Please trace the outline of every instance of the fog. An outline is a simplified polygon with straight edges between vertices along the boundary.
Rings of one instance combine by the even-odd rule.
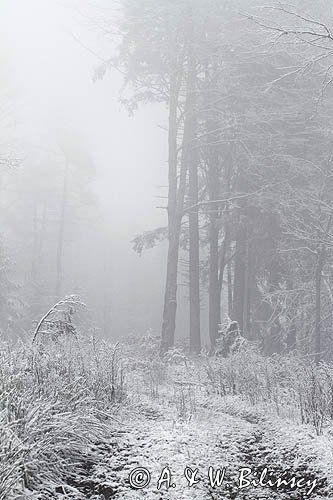
[[[71,2],[9,0],[2,3],[0,20],[1,38],[1,59],[5,68],[4,81],[11,94],[11,110],[16,124],[10,127],[10,137],[23,159],[18,168],[7,181],[15,199],[21,189],[29,191],[29,169],[36,162],[46,163],[57,161],[61,169],[61,152],[57,150],[60,134],[65,134],[88,155],[92,170],[88,189],[94,197],[95,215],[101,226],[97,232],[82,243],[72,242],[64,252],[64,274],[68,284],[63,292],[72,293],[69,274],[77,274],[75,287],[83,292],[83,297],[90,309],[95,312],[97,328],[103,329],[101,322],[101,298],[107,288],[110,315],[107,335],[118,337],[134,331],[142,335],[149,327],[158,330],[160,326],[165,269],[161,265],[164,248],[154,249],[139,257],[132,249],[131,241],[138,233],[166,224],[166,211],[156,207],[166,205],[166,200],[158,198],[166,195],[167,175],[167,134],[165,130],[166,110],[162,105],[151,105],[140,109],[132,117],[119,102],[123,79],[121,74],[115,70],[108,72],[103,80],[93,81],[94,72],[103,57],[111,57],[116,42],[109,39],[94,24],[99,18],[101,4],[92,5],[87,2],[89,9],[84,13]],[[16,264],[22,265],[22,249],[15,248],[13,260]],[[3,223],[13,230],[11,218],[2,213]],[[105,265],[107,269],[107,285],[103,282]],[[34,185],[39,182],[36,173],[32,172]],[[84,267],[78,253],[85,254]],[[21,171],[26,179],[22,189]],[[32,224],[32,220],[25,220],[24,224]],[[31,234],[26,236],[31,246]],[[33,202],[30,196],[24,203]],[[65,238],[70,238],[66,229]],[[21,239],[18,228],[17,239]],[[52,260],[45,265],[52,266]]]
[[[0,499],[79,500],[197,499],[300,498],[333,499],[332,453],[333,449],[333,35],[332,0],[271,0],[268,4],[262,0],[0,0]]]
[[[322,343],[321,316],[331,308],[331,263],[328,243],[331,221],[329,210],[331,192],[326,164],[330,164],[330,106],[331,98],[330,29],[324,22],[312,20],[311,1],[299,2],[292,12],[288,6],[266,9],[248,0],[211,2],[208,9],[201,2],[146,0],[3,0],[0,9],[0,53],[1,75],[0,102],[1,149],[0,154],[2,289],[1,332],[9,338],[30,335],[40,316],[62,297],[77,293],[87,305],[91,317],[85,329],[109,338],[122,338],[151,331],[162,336],[162,351],[174,345],[174,338],[185,338],[194,353],[209,344],[213,350],[222,321],[236,321],[244,335],[263,343],[268,353],[285,349],[296,329],[303,330],[302,313],[307,319],[306,350],[312,353],[313,342]],[[331,9],[323,0],[318,13],[325,21]],[[325,325],[326,343],[332,326],[328,321]],[[307,38],[312,35],[323,41],[321,45]],[[311,274],[313,267],[319,273],[316,282]],[[304,208],[304,200],[312,199],[311,207]],[[300,301],[296,308],[291,296]],[[272,339],[278,330],[278,342]]]

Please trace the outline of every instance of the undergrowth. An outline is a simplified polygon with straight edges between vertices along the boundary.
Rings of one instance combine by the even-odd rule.
[[[205,367],[208,389],[221,396],[232,395],[242,396],[253,406],[261,404],[267,404],[274,409],[279,416],[286,416],[305,423],[313,425],[318,435],[322,434],[325,424],[331,424],[333,420],[333,367],[325,362],[318,365],[308,359],[299,357],[295,355],[264,357],[250,349],[245,349],[227,358],[206,358]]]
[[[49,344],[30,346],[21,344],[14,347],[1,343],[0,349],[0,500],[14,498],[21,493],[34,491],[34,498],[48,499],[61,492],[68,498],[89,498],[87,491],[82,494],[87,468],[93,477],[93,466],[100,464],[101,460],[99,445],[107,443],[112,431],[108,419],[114,409],[125,397],[123,376],[118,346],[110,346],[94,339],[84,341],[68,340]],[[91,490],[96,486],[91,482]]]

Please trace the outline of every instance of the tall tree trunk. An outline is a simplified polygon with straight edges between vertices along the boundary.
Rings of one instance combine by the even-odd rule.
[[[270,325],[268,330],[269,336],[268,341],[269,341],[267,354],[278,353],[282,351],[283,347],[283,343],[281,337],[281,326],[279,317],[281,310],[280,306],[278,303],[274,310],[271,306],[269,309],[270,318]],[[280,264],[278,256],[273,256],[270,268],[269,275],[270,293],[275,293],[279,288],[280,278]]]
[[[201,350],[200,325],[200,266],[199,243],[199,232],[198,207],[197,207],[190,210],[189,217],[189,274],[190,308],[190,351],[193,353],[199,353]],[[197,205],[198,201],[198,164],[196,156],[192,154],[189,169],[189,202],[191,205]]]
[[[268,272],[268,292],[271,296],[279,290],[281,279],[284,275],[278,246],[281,238],[281,231],[279,218],[276,214],[272,213],[267,216],[266,225],[267,223],[268,241],[270,249],[268,256],[267,268]],[[281,327],[280,320],[281,308],[278,297],[274,306],[274,300],[273,301],[273,307],[269,301],[266,301],[265,306],[266,306],[267,322],[267,331],[265,336],[264,349],[265,353],[269,355],[283,351],[283,342],[281,336]]]
[[[321,324],[321,296],[322,274],[323,269],[325,261],[326,251],[326,245],[322,244],[319,250],[317,259],[317,263],[315,273],[315,359],[316,363],[320,363],[322,356],[322,347]],[[333,216],[330,215],[327,225],[326,230],[326,234],[328,234],[330,230]]]
[[[245,283],[246,261],[245,263],[246,255],[246,242],[247,236],[246,231],[246,227],[243,221],[240,222],[236,238],[235,257],[234,283],[233,298],[232,319],[238,322],[239,328],[243,333],[244,325],[245,290]]]
[[[244,297],[243,320],[243,333],[246,338],[249,338],[250,334],[250,304],[251,282],[251,259],[249,239],[249,231],[247,228],[247,233],[245,243],[245,265],[244,288]]]
[[[217,225],[217,218],[212,215],[210,216],[209,235],[209,256],[210,260],[209,265],[209,332],[211,347],[214,350],[216,341],[220,319],[220,297],[219,274],[219,260],[218,243],[219,229]]]
[[[230,319],[232,317],[233,303],[233,292],[232,273],[232,263],[231,258],[228,262],[227,267],[227,282],[228,302],[228,315]]]
[[[296,321],[297,303],[297,299],[293,299],[292,302],[287,311],[287,315],[289,320],[289,327],[287,332],[286,341],[287,352],[291,352],[297,348],[297,332]],[[287,287],[288,291],[292,292],[294,288],[294,284],[292,279],[288,277],[287,282]]]
[[[219,271],[219,208],[218,203],[210,204],[208,237],[209,243],[209,334],[211,346],[211,350],[215,349],[216,341],[220,319],[220,294]],[[208,184],[209,200],[214,201],[218,199],[220,190],[220,181],[219,177],[220,173],[220,159],[218,141],[219,143],[219,123],[213,118],[208,118],[207,123],[207,132],[209,153],[208,154]],[[208,112],[213,114],[212,104],[208,102]],[[207,94],[214,100],[214,89]],[[215,77],[210,83],[214,85]]]
[[[200,324],[200,263],[199,240],[199,222],[198,217],[199,213],[198,204],[198,162],[199,162],[197,145],[195,141],[197,125],[196,101],[195,94],[196,90],[195,79],[195,61],[191,54],[188,63],[187,98],[186,106],[188,115],[186,117],[184,135],[189,144],[184,144],[186,158],[183,159],[188,163],[189,183],[188,201],[191,208],[189,211],[189,287],[190,309],[190,353],[200,353],[201,349]]]
[[[56,285],[56,289],[55,293],[56,297],[56,300],[60,300],[62,291],[63,265],[63,253],[64,241],[65,219],[66,207],[67,203],[68,179],[68,175],[69,165],[66,157],[66,162],[64,172],[62,199],[60,221],[59,234],[58,238],[57,257]]]
[[[165,352],[174,345],[174,337],[176,321],[177,297],[177,282],[178,268],[179,246],[180,231],[184,201],[186,181],[186,173],[182,164],[181,169],[180,181],[178,190],[177,177],[177,112],[179,101],[180,79],[178,72],[175,71],[171,77],[169,103],[169,122],[168,145],[169,150],[168,159],[168,168],[169,166],[168,179],[169,184],[168,193],[168,244],[167,267],[162,327],[161,336],[161,354]]]
[[[232,296],[231,273],[231,235],[230,212],[230,206],[228,201],[225,206],[225,211],[224,236],[220,251],[219,262],[219,274],[218,278],[219,284],[219,323],[222,323],[221,318],[222,294],[224,274],[227,265],[228,295],[228,315],[230,318],[232,307]],[[229,194],[231,191],[231,178],[233,167],[233,147],[231,144],[230,151],[230,155],[228,163],[228,168],[226,169],[225,182],[226,190]]]
[[[227,265],[227,259],[228,253],[230,249],[230,232],[229,223],[227,220],[225,227],[224,237],[220,251],[219,262],[219,274],[218,278],[219,286],[219,323],[221,323],[221,307],[223,283],[224,277],[225,269]]]
[[[319,363],[321,359],[321,284],[322,276],[323,260],[322,258],[323,252],[322,250],[318,258],[318,262],[316,267],[315,280],[315,359],[316,363]]]

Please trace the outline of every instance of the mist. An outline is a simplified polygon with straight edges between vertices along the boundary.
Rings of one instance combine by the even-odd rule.
[[[133,333],[144,334],[149,328],[160,329],[165,270],[161,266],[165,248],[153,249],[140,257],[133,252],[131,242],[136,235],[152,228],[166,225],[166,210],[157,206],[166,206],[165,200],[158,198],[166,195],[167,175],[167,133],[165,129],[167,113],[165,106],[156,104],[140,109],[132,117],[119,101],[124,79],[117,70],[110,71],[103,80],[94,81],[94,72],[103,57],[112,57],[116,42],[105,38],[103,32],[95,27],[102,4],[88,5],[84,16],[78,6],[70,2],[34,1],[9,1],[3,3],[1,9],[1,59],[4,69],[4,82],[11,95],[11,112],[15,125],[8,130],[11,144],[17,148],[15,153],[21,160],[17,170],[8,176],[3,187],[7,192],[2,213],[2,224],[13,233],[15,244],[7,237],[4,244],[9,247],[12,261],[26,277],[30,270],[28,256],[21,253],[32,252],[33,242],[33,205],[43,186],[36,165],[42,170],[64,168],[65,156],[61,151],[60,136],[66,136],[72,147],[85,155],[89,172],[84,180],[87,200],[92,205],[90,220],[84,220],[84,215],[75,214],[65,229],[64,268],[63,294],[79,291],[92,313],[96,328],[107,336],[116,338]],[[58,177],[48,181],[47,191],[54,192],[61,189],[61,173]],[[44,269],[55,275],[55,253],[53,259],[42,256]],[[40,314],[48,302],[52,302],[52,286],[45,286],[48,298],[35,314]],[[79,170],[72,174],[73,190],[81,174]],[[50,238],[55,238],[57,227],[48,228]],[[21,329],[28,330],[32,327],[25,320]],[[103,317],[108,314],[108,327],[104,328]],[[56,212],[61,209],[55,205],[50,210]],[[76,234],[71,234],[73,224]],[[112,8],[106,14],[111,17]],[[74,154],[72,162],[78,161]]]
[[[0,500],[95,500],[266,499],[333,498],[332,454],[333,450],[333,14],[330,0],[295,0],[293,5],[280,0],[195,0],[1,0],[0,5]]]

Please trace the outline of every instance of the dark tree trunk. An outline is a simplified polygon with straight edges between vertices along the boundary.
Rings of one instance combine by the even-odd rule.
[[[267,218],[266,222],[268,235],[269,252],[267,258],[268,283],[269,285],[268,293],[273,294],[279,291],[281,279],[284,275],[282,268],[278,245],[281,237],[280,220],[275,214],[270,214]],[[265,336],[264,347],[265,354],[271,355],[271,354],[280,352],[284,349],[283,340],[281,337],[281,326],[279,317],[281,312],[281,308],[279,303],[279,299],[277,298],[273,306],[266,300],[266,311],[267,331]]]
[[[316,267],[315,280],[315,359],[318,364],[321,359],[321,288],[322,276],[323,260],[322,256],[324,252],[322,250],[318,257],[318,262]]]
[[[315,359],[316,363],[320,362],[322,358],[322,341],[321,328],[322,328],[321,321],[322,323],[321,314],[321,296],[322,274],[325,261],[326,253],[326,245],[322,244],[318,252],[317,262],[315,272]],[[331,215],[328,220],[326,230],[326,234],[328,234],[330,230],[333,216]]]
[[[237,321],[241,332],[243,332],[244,326],[245,289],[246,282],[245,280],[246,266],[246,244],[247,234],[246,227],[243,221],[240,221],[236,237],[235,258],[233,297],[232,320]]]
[[[290,352],[296,349],[297,347],[297,331],[295,318],[292,318],[290,322],[289,328],[287,334],[286,342],[287,346],[287,351]]]
[[[231,235],[230,212],[230,206],[227,201],[225,208],[224,238],[220,249],[219,262],[219,275],[218,279],[219,283],[219,323],[221,323],[222,292],[225,270],[227,266],[227,276],[228,284],[227,288],[228,292],[228,316],[231,317],[232,305],[232,295],[231,272]],[[233,148],[231,145],[230,150],[230,156],[226,173],[225,186],[226,184],[226,190],[229,194],[231,191],[231,178],[233,167]]]
[[[269,335],[268,354],[278,353],[282,351],[283,347],[283,344],[281,336],[281,326],[279,318],[280,308],[278,303],[275,309],[269,308],[270,318],[270,325],[268,331]],[[270,289],[270,293],[274,293],[279,289],[280,277],[280,264],[277,255],[272,261],[270,268],[269,277]]]
[[[220,267],[219,256],[219,205],[214,203],[209,204],[209,227],[208,231],[209,247],[209,334],[212,351],[215,347],[218,330],[218,326],[220,322],[220,303],[221,291],[219,279],[219,271]],[[208,155],[208,182],[209,200],[213,202],[219,198],[220,188],[220,159],[218,141],[219,143],[219,137],[217,132],[219,128],[218,122],[214,119],[207,119],[208,143],[209,152]],[[209,112],[215,111],[208,106]],[[213,92],[211,98],[215,98]]]
[[[220,251],[219,262],[219,275],[218,279],[219,285],[219,323],[221,323],[221,306],[222,294],[223,284],[225,269],[227,265],[227,261],[228,253],[230,249],[230,232],[229,223],[227,222],[225,226],[225,230],[224,237]]]
[[[296,318],[297,304],[297,300],[292,300],[292,304],[290,306],[288,311],[289,325],[286,338],[286,343],[287,351],[290,352],[297,348],[297,335]],[[291,279],[287,279],[287,287],[291,294],[294,287],[294,283]]]
[[[189,205],[195,207],[189,211],[189,285],[190,307],[190,353],[199,353],[201,350],[200,325],[200,275],[199,236],[198,205],[198,156],[195,141],[194,142],[196,127],[195,125],[196,117],[192,110],[189,125],[190,130],[189,137],[191,137],[188,152],[189,186]],[[189,77],[189,85],[188,92],[194,93],[194,86],[191,80],[194,79],[194,74]],[[191,100],[191,107],[194,111],[195,103],[193,97]]]
[[[232,273],[232,262],[233,261],[229,260],[227,266],[227,281],[228,301],[228,315],[231,319],[232,316],[233,304],[233,292]]]
[[[247,236],[245,244],[245,274],[244,299],[243,322],[243,330],[245,337],[249,339],[251,335],[251,295],[252,281],[253,265],[251,251],[251,247],[249,239],[249,230],[247,230]]]
[[[218,326],[220,321],[220,296],[219,273],[219,260],[218,243],[219,229],[217,225],[216,217],[210,215],[209,236],[209,254],[210,258],[209,269],[209,332],[211,347],[214,348],[215,346],[218,330]]]
[[[168,248],[166,281],[164,299],[163,318],[161,336],[161,344],[160,349],[162,354],[174,345],[174,338],[176,322],[177,298],[177,282],[180,232],[183,211],[186,181],[186,172],[184,163],[182,161],[179,186],[178,189],[177,176],[178,172],[177,165],[177,111],[179,100],[180,78],[175,71],[171,79],[170,86],[169,111],[169,124],[168,145],[169,149],[168,162],[169,167],[168,180],[169,184],[168,193],[168,240],[169,244]]]
[[[218,330],[218,326],[220,322],[220,294],[219,271],[219,233],[218,218],[219,216],[217,203],[210,206],[209,223],[209,333],[211,346],[211,350],[215,348],[216,341]],[[212,146],[209,158],[209,169],[208,173],[209,183],[209,193],[210,201],[218,200],[219,190],[219,156],[216,146]],[[214,137],[210,139],[214,142]]]

